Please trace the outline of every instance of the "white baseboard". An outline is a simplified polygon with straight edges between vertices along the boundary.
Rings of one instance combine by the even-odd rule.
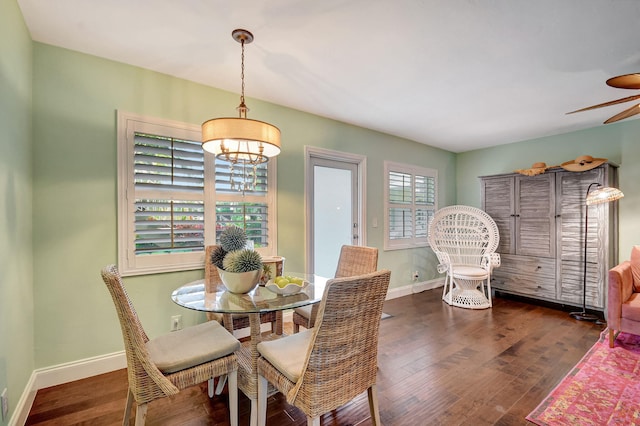
[[[413,283],[405,286],[392,288],[387,292],[386,300],[394,299],[428,290],[434,289],[439,287],[443,287],[445,282],[444,278],[438,278],[432,280]]]
[[[81,360],[57,365],[36,370],[36,378],[35,383],[36,389],[40,389],[65,383],[121,369],[126,368],[126,358],[124,350],[113,353],[89,358]]]
[[[108,354],[34,370],[26,387],[17,405],[14,413],[9,422],[10,426],[17,426],[24,425],[34,401],[37,390],[85,378],[114,371],[120,369],[126,368],[126,358],[124,350],[114,353]]]
[[[20,426],[25,424],[36,395],[37,390],[117,370],[126,368],[126,357],[124,351],[112,353],[34,370],[29,380],[12,416],[9,421],[8,426]],[[444,278],[414,283],[409,285],[390,289],[387,294],[386,300],[392,299],[408,295],[443,286]],[[248,336],[248,329],[233,332],[237,338]],[[283,315],[284,322],[291,321],[292,311],[285,311]],[[270,324],[262,324],[268,329]]]
[[[8,425],[11,426],[21,426],[25,424],[36,395],[37,390],[34,385],[35,381],[35,371],[33,371],[23,393],[20,398],[12,415],[9,420]]]

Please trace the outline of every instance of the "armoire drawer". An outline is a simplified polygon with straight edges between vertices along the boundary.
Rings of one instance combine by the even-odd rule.
[[[510,255],[501,255],[501,266],[493,270],[492,277],[492,288],[498,289],[520,294],[550,299],[556,299],[556,260],[552,258],[546,258],[526,256]]]

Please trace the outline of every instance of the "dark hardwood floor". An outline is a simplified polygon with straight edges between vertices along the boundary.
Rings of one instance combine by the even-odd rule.
[[[450,307],[441,301],[441,288],[387,301],[383,311],[393,316],[382,321],[380,329],[378,391],[382,423],[387,426],[446,425],[528,425],[525,417],[556,385],[596,341],[604,326],[572,320],[566,312],[503,298],[494,298],[493,309],[476,311]],[[127,390],[126,370],[109,373],[45,389],[39,390],[26,425],[121,425]],[[226,394],[208,399],[205,385],[188,389],[176,396],[152,402],[149,407],[147,425],[229,425]],[[349,404],[322,417],[322,424],[336,426],[371,425],[365,392]],[[301,412],[287,404],[279,394],[269,398],[267,425],[305,425],[306,421]],[[249,400],[240,393],[240,425],[249,425]]]

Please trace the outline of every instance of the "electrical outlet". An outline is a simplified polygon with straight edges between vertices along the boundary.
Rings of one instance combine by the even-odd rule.
[[[8,415],[8,405],[7,388],[5,388],[0,395],[2,417],[2,419],[3,423],[7,419]]]
[[[175,331],[180,330],[183,328],[182,321],[182,316],[180,315],[175,315],[171,317],[171,326],[170,331]]]
[[[416,281],[419,279],[419,272],[417,271],[416,270],[413,274],[413,280]]]

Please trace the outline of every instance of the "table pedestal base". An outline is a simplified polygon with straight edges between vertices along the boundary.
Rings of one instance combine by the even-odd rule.
[[[238,387],[251,401],[251,409],[250,426],[257,426],[258,377],[257,368],[257,360],[259,356],[257,349],[257,345],[260,341],[281,338],[284,334],[274,334],[272,333],[261,335],[259,314],[249,313],[251,332],[250,340],[243,342],[241,348],[236,352],[238,360]],[[268,395],[271,396],[278,391],[270,384]],[[282,330],[281,320],[279,329]]]

